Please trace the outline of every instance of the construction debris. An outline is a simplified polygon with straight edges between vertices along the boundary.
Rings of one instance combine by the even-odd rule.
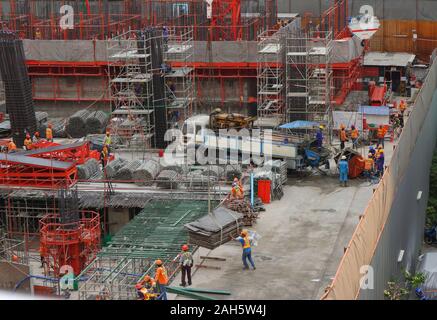
[[[209,214],[193,222],[186,224],[185,227],[189,232],[189,243],[210,249],[214,249],[221,245],[230,241],[232,236],[236,236],[240,231],[240,230],[243,225],[243,214],[232,211],[224,207],[218,207]]]
[[[258,217],[258,212],[255,212],[251,206],[250,202],[246,199],[236,199],[230,198],[224,202],[224,206],[229,209],[240,213],[244,215],[242,220],[244,226],[253,226],[253,225]]]

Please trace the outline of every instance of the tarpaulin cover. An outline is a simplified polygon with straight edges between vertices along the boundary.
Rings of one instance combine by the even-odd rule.
[[[297,121],[293,121],[293,122],[281,125],[279,128],[284,129],[312,129],[315,127],[319,126],[319,123],[315,122],[299,120]]]

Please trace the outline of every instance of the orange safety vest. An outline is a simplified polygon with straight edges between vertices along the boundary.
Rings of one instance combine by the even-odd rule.
[[[344,142],[345,141],[347,140],[346,133],[346,131],[345,130],[341,130],[340,133],[340,140]]]
[[[373,159],[367,159],[365,160],[364,169],[368,171],[373,169],[374,161]]]
[[[167,285],[168,281],[167,273],[165,268],[163,267],[158,267],[156,270],[155,277],[155,281],[162,285]]]
[[[46,128],[46,137],[47,139],[51,139],[53,138],[52,129],[50,128]]]
[[[8,151],[12,151],[17,149],[17,148],[14,142],[9,142],[8,147]]]
[[[358,138],[359,134],[359,133],[358,129],[355,129],[351,131],[351,138],[355,139]]]
[[[382,128],[378,128],[377,133],[377,137],[381,139],[385,137],[385,130]]]
[[[243,238],[244,242],[243,247],[243,249],[246,249],[251,247],[249,238],[247,236]]]
[[[29,149],[30,151],[32,144],[32,140],[29,138],[28,140],[27,137],[24,141],[24,145],[28,151]]]

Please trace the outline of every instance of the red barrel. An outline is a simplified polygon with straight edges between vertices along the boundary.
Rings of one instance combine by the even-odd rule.
[[[162,149],[161,148],[158,152],[159,157],[162,158],[164,155],[164,150]]]

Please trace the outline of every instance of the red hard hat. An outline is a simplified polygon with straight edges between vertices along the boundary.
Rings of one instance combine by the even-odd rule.
[[[184,244],[182,247],[183,252],[184,251],[188,251],[189,249],[188,245]]]
[[[14,256],[13,254],[12,259],[14,262],[18,262],[19,261],[19,257],[15,255]]]
[[[30,138],[30,135],[28,134],[26,134],[26,138]]]
[[[135,286],[135,288],[139,290],[140,289],[144,286],[140,283],[137,283]]]
[[[40,135],[39,132],[35,132],[35,136],[39,136]]]

